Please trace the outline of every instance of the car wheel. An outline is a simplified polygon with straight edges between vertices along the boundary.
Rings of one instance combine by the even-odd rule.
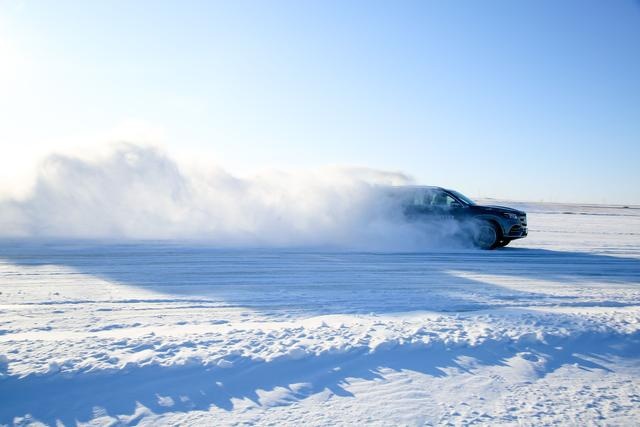
[[[480,222],[477,227],[474,234],[474,241],[477,247],[487,250],[496,248],[500,241],[498,230],[496,228],[492,223],[488,222]]]

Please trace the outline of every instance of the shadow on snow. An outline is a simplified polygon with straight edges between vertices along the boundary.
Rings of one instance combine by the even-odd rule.
[[[160,293],[178,301],[207,302],[215,301],[226,305],[247,307],[267,312],[309,315],[340,313],[381,313],[422,310],[445,311],[467,311],[509,306],[552,305],[580,305],[585,302],[570,297],[546,293],[537,287],[515,289],[458,275],[463,273],[559,282],[553,286],[587,283],[637,285],[640,281],[640,260],[584,253],[531,249],[509,248],[493,251],[468,250],[443,252],[395,253],[334,252],[315,250],[254,249],[218,249],[205,246],[158,243],[124,244],[73,243],[16,241],[11,244],[0,244],[0,256],[15,264],[35,266],[49,264],[68,266],[79,272],[103,278],[107,280]],[[627,305],[624,301],[599,301],[600,306]]]

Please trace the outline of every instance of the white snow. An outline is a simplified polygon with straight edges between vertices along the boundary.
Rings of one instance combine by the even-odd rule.
[[[527,204],[531,236],[500,250],[490,252],[456,249],[422,252],[362,252],[309,249],[222,249],[184,243],[3,240],[0,247],[0,424],[183,425],[273,424],[278,425],[550,425],[634,425],[640,417],[640,209],[634,207]]]

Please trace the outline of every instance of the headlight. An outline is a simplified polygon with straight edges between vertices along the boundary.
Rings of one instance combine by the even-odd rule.
[[[517,220],[519,215],[512,213],[503,212],[502,215],[503,216],[506,218],[514,220]]]

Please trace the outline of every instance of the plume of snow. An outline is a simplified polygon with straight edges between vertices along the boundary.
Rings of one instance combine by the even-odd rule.
[[[321,245],[367,248],[418,247],[424,244],[424,233],[416,232],[415,225],[406,222],[398,205],[388,194],[388,186],[412,183],[406,174],[362,168],[331,167],[295,172],[272,171],[245,178],[237,177],[215,166],[202,170],[182,166],[157,147],[120,143],[101,156],[91,159],[55,154],[48,157],[40,165],[32,191],[25,198],[0,200],[0,237],[123,239],[179,239],[200,240],[219,245],[288,246]]]

